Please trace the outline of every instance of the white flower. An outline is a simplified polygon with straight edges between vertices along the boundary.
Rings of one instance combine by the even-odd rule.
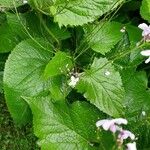
[[[142,115],[145,116],[146,116],[146,112],[144,111],[142,111]]]
[[[122,130],[122,132],[121,130],[119,134],[118,137],[122,142],[125,138],[126,140],[129,136],[133,141],[135,139],[135,135],[131,132],[127,130]]]
[[[108,72],[107,70],[105,73],[106,76],[109,76],[110,74],[109,70]]]
[[[143,23],[138,26],[138,27],[143,30],[142,35],[143,36],[145,41],[149,42],[150,40],[150,26],[146,25],[148,24]]]
[[[126,27],[123,27],[120,31],[120,32],[124,33],[126,31]]]
[[[71,76],[71,80],[70,78],[71,81],[69,83],[69,87],[70,85],[73,89],[79,80],[79,77]]]
[[[23,0],[23,4],[27,4],[29,2],[27,0]]]
[[[134,143],[128,143],[127,146],[127,150],[137,150],[136,146],[136,142],[132,142]]]
[[[147,58],[145,62],[146,64],[150,62],[150,50],[143,50],[145,51],[141,51],[141,55],[146,56],[148,56],[148,60]]]
[[[114,133],[118,130],[122,130],[116,125],[125,124],[127,124],[127,120],[122,118],[116,118],[118,119],[113,119],[109,120],[109,119],[100,120],[96,122],[96,126],[98,127],[102,126],[104,130],[107,130],[105,131],[109,130]]]

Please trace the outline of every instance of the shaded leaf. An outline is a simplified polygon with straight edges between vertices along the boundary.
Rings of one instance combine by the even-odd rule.
[[[125,99],[124,104],[126,108],[126,114],[129,119],[135,119],[142,111],[149,112],[150,108],[150,103],[149,101],[150,97],[150,93],[148,89],[147,91],[147,86],[148,82],[147,77],[145,72],[137,72],[133,69],[135,68],[130,68],[123,70],[121,74],[122,74],[123,83],[125,90]]]

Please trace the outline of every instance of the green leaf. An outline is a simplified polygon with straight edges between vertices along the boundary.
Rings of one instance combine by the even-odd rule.
[[[71,90],[71,89],[72,88],[68,87],[67,80],[66,76],[60,75],[62,76],[55,76],[51,78],[50,86],[49,90],[51,94],[52,99],[56,100],[54,101],[60,100],[64,100],[68,94]]]
[[[66,25],[64,26],[71,25],[81,25],[85,24],[89,22],[93,22],[93,21],[101,16],[107,12],[111,11],[112,10],[118,6],[124,0],[117,1],[119,0],[111,0],[113,1],[107,0],[100,0],[102,1],[96,0],[92,1],[86,0],[67,0],[69,1],[63,0],[57,0],[53,1],[43,0],[30,0],[31,4],[32,5],[43,12],[54,16],[54,21],[57,22],[58,22],[59,26]]]
[[[70,57],[67,53],[59,51],[60,52],[57,52],[50,62],[47,65],[44,72],[45,77],[47,78],[58,75],[62,74],[66,74],[69,68],[70,69],[71,69],[73,65],[72,62],[71,55]]]
[[[3,71],[0,71],[0,93],[4,92],[3,91]]]
[[[70,33],[68,32],[66,28],[59,28],[58,24],[55,23],[51,21],[50,17],[44,18],[41,17],[41,15],[37,14],[33,11],[22,14],[19,14],[19,19],[16,14],[7,13],[7,17],[8,23],[15,32],[20,32],[19,36],[20,35],[23,38],[29,37],[30,36],[26,33],[28,32],[32,37],[41,37],[41,36],[46,38],[50,40],[52,39],[52,38],[47,31],[48,30],[59,40],[63,40],[68,38],[70,37]],[[26,29],[26,30],[24,29],[25,27]],[[44,24],[45,26],[42,25]],[[46,30],[45,28],[46,25]]]
[[[59,40],[64,40],[70,38],[71,36],[68,30],[64,27],[62,27],[60,28],[57,23],[55,23],[49,20],[47,20],[47,25],[48,27],[56,38]]]
[[[23,5],[23,0],[0,0],[0,7],[17,7],[21,5]]]
[[[122,83],[121,78],[118,72],[115,71],[113,66],[104,58],[98,59],[96,57],[90,69],[83,73],[78,84],[77,83],[77,88],[78,92],[83,93],[84,93],[84,97],[86,98],[92,103],[96,106],[102,111],[109,115],[113,116],[114,117],[119,117],[122,113],[123,115],[122,103],[123,101],[124,91],[122,87]]]
[[[118,43],[122,36],[122,33],[120,31],[123,25],[119,23],[115,22],[110,22],[108,23],[104,22],[98,25],[87,25],[85,29],[86,35],[85,33],[85,38],[89,46],[90,47],[95,51],[99,53],[104,54],[110,51],[114,46],[114,45]],[[90,34],[90,38],[88,40],[87,38]]]
[[[49,82],[44,80],[43,73],[46,66],[52,56],[52,49],[48,42],[43,39],[37,39],[35,40],[39,42],[38,44],[32,40],[28,40],[24,41],[17,45],[10,55],[6,63],[4,73],[4,90],[7,104],[10,112],[15,122],[19,124],[24,124],[29,121],[29,119],[33,116],[31,116],[29,108],[25,101],[20,97],[25,96],[34,96],[38,95],[43,94],[49,90]]]
[[[149,101],[150,97],[150,93],[148,89],[147,91],[147,86],[148,82],[147,78],[146,73],[142,71],[143,72],[136,72],[134,68],[127,68],[129,69],[124,69],[121,74],[122,74],[123,85],[125,89],[125,99],[124,104],[126,108],[126,112],[127,118],[131,119],[135,119],[138,115],[142,113],[142,111],[146,111],[144,112],[149,113],[150,109],[150,103]]]
[[[20,41],[20,40],[19,36],[14,33],[9,25],[10,24],[5,23],[1,25],[0,28],[0,45],[1,45],[0,49],[0,53],[5,53],[11,51]]]
[[[128,32],[125,31],[123,35],[121,40],[116,44],[110,53],[108,53],[107,57],[111,60],[115,60],[114,63],[118,68],[120,71],[121,66],[125,67],[128,66],[130,59],[130,55],[128,54],[124,56],[120,57],[120,55],[127,52],[130,48],[130,42]]]
[[[111,60],[115,60],[114,63],[119,70],[123,67],[126,68],[126,67],[128,68],[132,66],[133,67],[138,66],[143,60],[143,59],[142,55],[139,55],[141,50],[137,47],[136,45],[141,39],[141,31],[137,27],[130,25],[125,25],[126,30],[123,34],[121,39],[107,55],[107,58]],[[136,49],[135,49],[136,47],[138,48]]]
[[[35,13],[35,12],[31,11],[33,12],[29,12],[22,14],[17,15],[19,16],[15,15],[17,14],[7,13],[7,21],[13,32],[14,32],[22,39],[26,39],[30,37],[31,36],[34,37],[38,37],[42,36],[41,31],[41,27],[40,22],[38,18]],[[30,34],[30,36],[28,35]]]
[[[150,1],[148,0],[143,0],[142,3],[140,10],[140,15],[141,13],[142,18],[150,22]]]
[[[38,97],[40,98],[35,98],[31,100],[28,98],[26,99],[30,106],[34,117],[33,120],[34,127],[34,131],[35,135],[39,138],[39,146],[40,144],[42,150],[63,150],[61,149],[70,150],[78,150],[76,149],[82,150],[80,149],[89,150],[98,150],[99,145],[100,141],[98,137],[99,136],[98,131],[95,124],[98,119],[98,118],[102,118],[102,116],[100,112],[95,107],[91,105],[86,102],[76,102],[70,105],[71,104],[65,104],[61,102],[53,103],[52,103],[50,98],[48,97]]]

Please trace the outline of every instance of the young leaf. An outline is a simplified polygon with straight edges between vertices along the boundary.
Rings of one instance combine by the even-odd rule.
[[[104,22],[99,25],[90,25],[86,26],[85,31],[86,32],[85,37],[86,38],[89,36],[87,35],[91,35],[89,39],[86,39],[87,42],[90,47],[95,51],[99,53],[104,54],[111,50],[111,48],[113,48],[115,44],[117,44],[121,38],[122,37],[122,33],[120,31],[122,27],[122,24],[115,22],[110,22],[108,23]]]
[[[55,150],[53,149],[60,150],[64,149],[67,150],[74,150],[78,149],[91,150],[98,150],[98,149],[100,142],[98,139],[98,131],[95,124],[98,119],[103,117],[96,107],[93,106],[85,102],[76,102],[70,105],[69,104],[65,104],[61,102],[54,103],[50,102],[53,101],[48,97],[38,97],[31,100],[28,98],[26,99],[30,106],[34,117],[33,119],[34,129],[35,134],[39,139],[39,145],[41,146],[42,150]]]
[[[44,13],[49,14],[54,16],[54,21],[58,22],[59,26],[65,25],[65,26],[69,25],[73,26],[74,25],[81,25],[85,24],[89,22],[92,22],[100,16],[109,11],[110,11],[119,5],[124,0],[111,0],[113,1],[107,0],[100,0],[102,1],[96,0],[92,1],[86,0],[73,0],[75,1],[70,0],[66,1],[67,0],[57,0],[54,2],[50,1],[38,0],[30,0],[31,4],[35,6],[37,8],[43,11]]]
[[[71,69],[73,65],[72,61],[71,56],[70,57],[67,53],[59,51],[59,52],[56,53],[54,57],[50,61],[47,65],[44,72],[45,77],[47,78],[58,75],[62,74],[66,74],[67,73],[67,69]]]
[[[4,73],[4,89],[6,101],[10,112],[15,122],[21,125],[26,123],[27,122],[28,122],[31,117],[30,111],[26,102],[20,97],[25,96],[34,96],[42,94],[49,91],[49,82],[44,80],[43,74],[45,67],[51,58],[52,56],[52,49],[48,42],[42,39],[35,39],[38,43],[38,44],[34,41],[29,39],[29,40],[24,41],[17,45],[10,55],[6,63]]]
[[[143,18],[144,19],[150,22],[150,1],[148,0],[143,0],[142,3],[140,11],[140,13]]]
[[[83,93],[84,93],[84,97],[86,98],[92,103],[96,106],[102,111],[111,116],[116,117],[121,116],[119,115],[123,114],[122,103],[123,101],[124,91],[122,87],[122,83],[121,78],[118,72],[115,71],[113,66],[112,65],[108,63],[107,59],[104,58],[98,59],[96,57],[91,67],[91,69],[84,72],[78,84],[77,83],[77,88],[78,92]]]

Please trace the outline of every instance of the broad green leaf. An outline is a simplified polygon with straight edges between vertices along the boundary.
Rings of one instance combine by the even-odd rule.
[[[86,40],[89,46],[90,47],[95,51],[99,53],[104,54],[110,51],[114,46],[116,44],[121,40],[122,34],[120,31],[123,26],[122,24],[115,22],[111,22],[107,23],[105,22],[100,23],[102,24],[96,25],[87,25],[85,28],[85,32],[86,32],[85,36],[85,40]]]
[[[143,0],[142,3],[140,11],[140,13],[143,19],[144,19],[150,22],[150,1],[148,0]]]
[[[21,5],[23,5],[23,0],[0,0],[0,7],[17,7]]]
[[[43,72],[44,72],[45,67],[51,58],[52,56],[52,51],[51,47],[48,42],[42,39],[37,39],[35,40],[39,42],[38,44],[32,40],[28,40],[24,41],[17,45],[10,55],[6,63],[4,73],[4,89],[6,101],[10,112],[15,122],[19,124],[23,124],[27,122],[28,122],[31,117],[31,114],[28,106],[26,103],[22,98],[22,96],[34,96],[38,95],[43,94],[49,91],[49,82],[44,80]]]
[[[134,68],[130,68],[122,71],[122,75],[123,85],[125,89],[125,99],[124,104],[126,108],[126,114],[129,119],[134,119],[140,114],[144,111],[147,113],[149,113],[150,107],[150,103],[149,101],[150,97],[150,93],[148,89],[147,91],[147,86],[148,82],[147,77],[145,72],[138,72],[134,71]]]
[[[67,0],[69,1],[63,0],[54,0],[56,1],[49,0],[51,1],[45,0],[47,1],[41,0],[30,0],[31,5],[32,5],[43,12],[50,15],[54,16],[54,21],[57,22],[58,22],[59,26],[66,25],[64,26],[71,25],[81,25],[85,24],[89,22],[93,22],[93,21],[101,16],[107,12],[111,11],[112,10],[118,6],[124,0],[111,0],[113,1],[107,0],[96,0],[92,1],[86,0]]]
[[[66,74],[69,68],[70,70],[72,66],[73,66],[71,56],[70,57],[67,53],[59,51],[59,52],[56,53],[54,57],[50,61],[47,65],[44,72],[45,77],[47,78],[61,74]]]
[[[116,72],[114,68],[105,58],[102,58],[98,59],[96,57],[90,69],[83,73],[78,84],[77,83],[77,88],[78,92],[83,93],[85,98],[86,98],[92,103],[96,106],[102,111],[111,116],[116,117],[121,116],[119,115],[123,114],[122,103],[123,101],[124,91],[122,87],[122,83],[121,78],[118,72]]]
[[[99,138],[99,134],[95,124],[98,119],[102,118],[102,116],[98,109],[90,104],[86,102],[76,102],[72,104],[65,104],[61,102],[53,103],[52,104],[52,100],[48,97],[38,97],[40,98],[35,98],[31,100],[28,98],[26,99],[30,106],[34,117],[33,116],[34,131],[35,135],[39,138],[39,142],[38,142],[41,147],[42,150],[63,150],[61,149],[68,150],[98,150],[100,142]]]

